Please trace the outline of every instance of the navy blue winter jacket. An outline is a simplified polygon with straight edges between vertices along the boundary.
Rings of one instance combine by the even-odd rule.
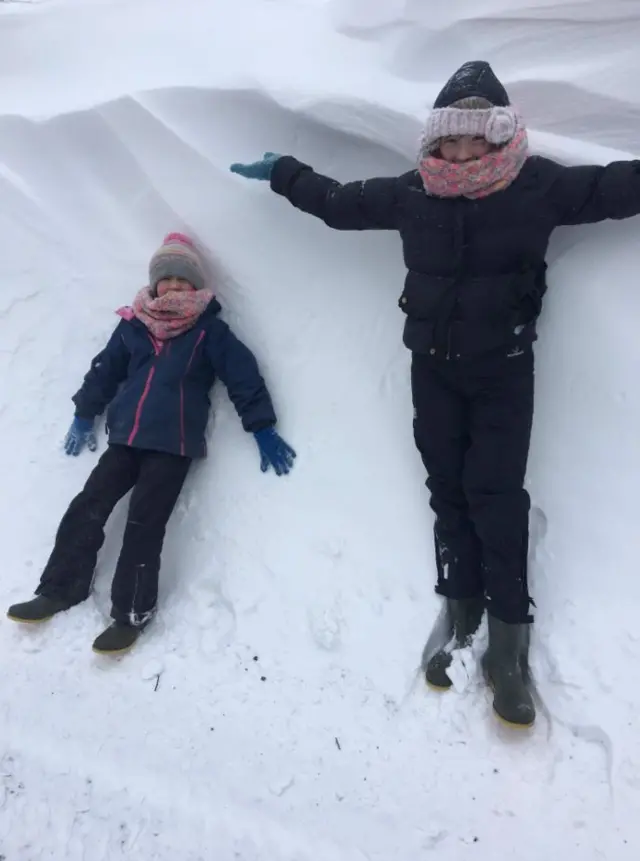
[[[80,389],[73,397],[77,417],[92,418],[101,415],[108,406],[107,423],[109,442],[197,458],[206,456],[205,432],[210,410],[209,393],[217,377],[222,380],[246,431],[252,432],[275,424],[276,418],[271,399],[253,354],[216,315],[221,309],[215,298],[192,329],[175,338],[161,342],[154,339],[145,325],[136,318],[121,320],[104,349],[95,357]]]
[[[640,213],[640,161],[613,162],[607,166],[564,166],[543,157],[529,156],[516,180],[506,189],[475,200],[463,198],[445,199],[427,195],[417,169],[397,177],[377,178],[341,184],[287,155],[276,161],[271,176],[271,187],[296,207],[323,220],[330,227],[340,230],[397,230],[401,237],[407,274],[399,305],[406,315],[404,342],[411,351],[454,360],[501,348],[522,345],[535,339],[535,324],[546,288],[545,257],[552,230],[561,225],[574,225],[626,218]]]

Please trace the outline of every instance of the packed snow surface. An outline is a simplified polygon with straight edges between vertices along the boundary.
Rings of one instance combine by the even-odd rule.
[[[143,284],[148,258],[168,229],[193,231],[213,254],[225,318],[256,352],[274,395],[282,433],[299,452],[294,472],[285,479],[260,473],[254,440],[244,433],[222,387],[216,391],[208,460],[192,473],[167,535],[159,618],[126,659],[100,661],[89,646],[108,618],[110,578],[123,529],[124,505],[115,512],[90,601],[34,630],[0,621],[0,856],[7,861],[211,861],[404,861],[508,858],[637,859],[640,849],[640,646],[639,505],[640,450],[639,227],[637,220],[557,231],[549,254],[549,290],[537,345],[537,403],[528,484],[532,497],[531,583],[537,607],[532,662],[542,703],[534,730],[517,734],[497,727],[473,651],[457,666],[455,690],[441,697],[425,689],[419,670],[422,650],[438,614],[426,478],[412,440],[408,353],[401,344],[402,314],[396,306],[404,273],[397,235],[337,233],[301,214],[260,184],[231,175],[227,166],[271,151],[290,152],[341,180],[396,174],[411,166],[424,114],[445,79],[466,59],[488,59],[529,121],[533,149],[569,163],[600,163],[636,155],[640,133],[639,0],[564,2],[508,0],[297,0],[27,0],[0,4],[0,535],[4,549],[1,595],[5,606],[32,594],[62,514],[98,457],[65,458],[60,445],[72,416],[71,395],[117,321],[112,312]]]

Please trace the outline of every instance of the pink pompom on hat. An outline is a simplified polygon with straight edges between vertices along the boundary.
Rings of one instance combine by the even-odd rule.
[[[160,248],[153,254],[149,266],[149,284],[151,291],[155,294],[158,282],[166,278],[176,277],[186,279],[197,290],[203,290],[206,285],[206,278],[205,269],[202,258],[193,241],[187,235],[177,232],[172,232],[166,235]]]

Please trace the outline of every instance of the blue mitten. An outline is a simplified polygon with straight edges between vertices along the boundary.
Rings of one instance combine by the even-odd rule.
[[[86,444],[87,448],[91,451],[96,451],[97,447],[97,442],[94,430],[94,419],[81,418],[76,416],[73,421],[64,441],[64,448],[67,455],[78,456]]]
[[[278,153],[266,152],[261,160],[249,164],[235,163],[230,166],[230,170],[246,178],[268,181],[270,179],[272,170],[274,165],[281,157]]]
[[[293,466],[293,462],[296,455],[295,451],[280,437],[273,427],[268,427],[253,433],[260,451],[261,461],[261,471],[266,472],[271,464],[277,475],[287,474]]]

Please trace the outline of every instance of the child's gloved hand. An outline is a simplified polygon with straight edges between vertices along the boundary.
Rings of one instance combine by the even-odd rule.
[[[78,456],[86,444],[87,448],[91,451],[96,451],[97,447],[97,442],[94,430],[94,420],[82,418],[76,416],[73,421],[64,441],[64,449],[67,455]]]
[[[230,170],[246,178],[262,180],[268,181],[270,179],[272,170],[275,163],[281,157],[278,153],[266,152],[261,160],[249,164],[235,163],[230,166]]]
[[[287,474],[293,466],[293,462],[296,455],[295,451],[280,437],[273,427],[268,427],[253,433],[260,451],[261,461],[261,471],[266,472],[271,464],[277,475]]]

